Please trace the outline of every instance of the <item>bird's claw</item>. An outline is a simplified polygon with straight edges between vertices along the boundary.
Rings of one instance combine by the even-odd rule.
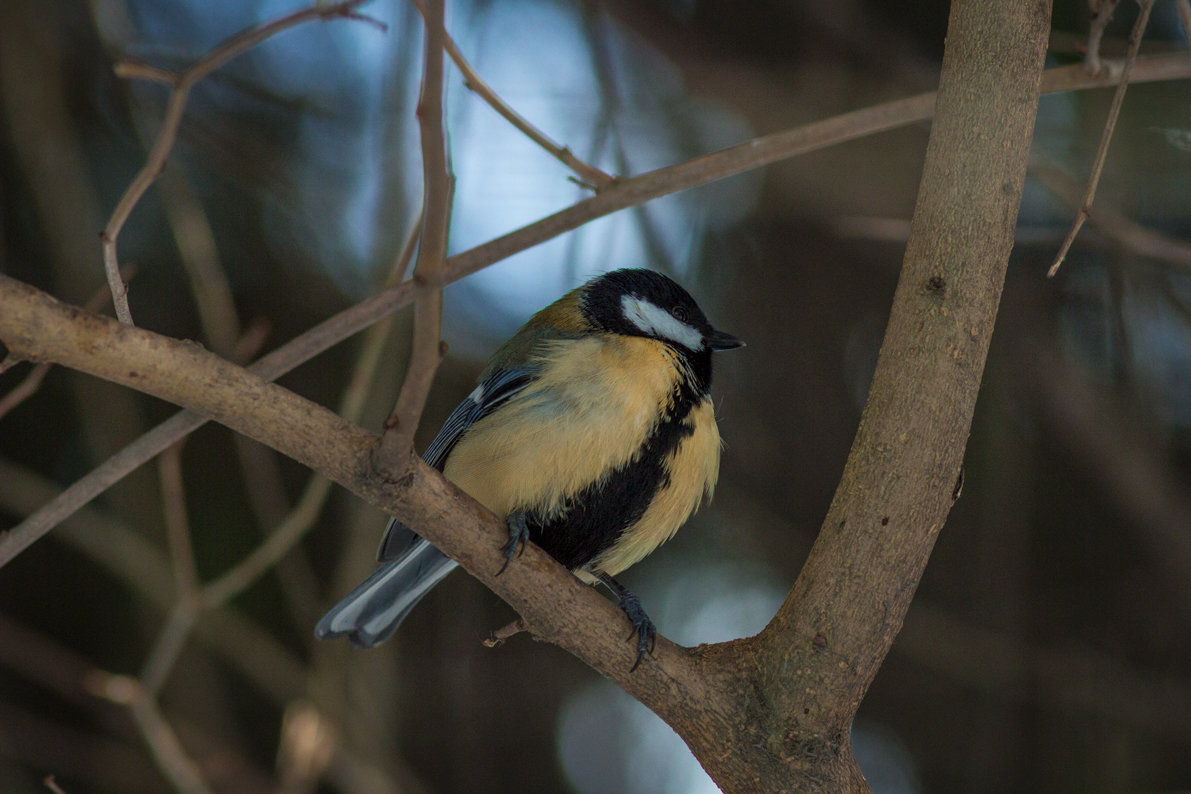
[[[524,552],[525,545],[529,540],[530,534],[524,513],[513,513],[506,518],[509,529],[509,539],[502,549],[505,561],[497,575],[502,575],[514,557],[518,556]]]
[[[655,625],[644,611],[638,598],[630,592],[626,591],[618,595],[618,605],[627,616],[632,626],[630,633],[626,638],[631,640],[633,636],[637,635],[637,657],[630,671],[635,671],[647,654],[653,652],[656,642],[657,630]]]

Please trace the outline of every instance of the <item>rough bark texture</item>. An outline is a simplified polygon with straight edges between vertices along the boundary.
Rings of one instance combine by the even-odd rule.
[[[660,715],[681,735],[725,792],[829,790],[868,791],[851,752],[849,733],[854,714],[897,634],[937,535],[952,504],[1012,242],[1034,120],[1049,24],[1050,4],[1036,0],[959,0],[953,5],[936,113],[905,261],[871,392],[839,489],[806,565],[777,616],[758,637],[688,650],[659,638],[656,653],[630,675],[634,654],[624,617],[613,605],[533,547],[498,579],[506,530],[501,522],[411,455],[409,476],[392,484],[371,465],[378,438],[331,413],[200,348],[83,312],[0,274],[0,339],[12,351],[33,360],[50,360],[160,397],[217,420],[324,473],[369,502],[403,518],[514,607],[537,635],[562,646],[612,679]]]
[[[766,696],[752,718],[768,722],[767,748],[810,788],[826,780],[833,789],[868,790],[847,748],[851,721],[903,621],[937,535],[958,492],[964,451],[1011,249],[1033,128],[1050,17],[1049,3],[1032,0],[957,0],[952,7],[935,117],[903,267],[868,401],[839,487],[805,567],[778,614],[758,639],[758,688]]]

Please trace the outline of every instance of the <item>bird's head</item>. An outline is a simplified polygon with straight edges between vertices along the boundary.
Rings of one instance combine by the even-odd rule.
[[[699,356],[715,351],[741,347],[744,343],[735,337],[714,328],[690,294],[673,280],[659,273],[643,269],[621,269],[604,274],[586,283],[580,290],[579,306],[586,320],[595,328],[605,332],[655,339],[672,346],[689,356]]]

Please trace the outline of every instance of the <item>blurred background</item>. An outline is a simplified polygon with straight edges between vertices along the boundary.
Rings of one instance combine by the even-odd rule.
[[[1171,792],[1191,787],[1191,81],[1136,85],[1129,90],[1090,221],[1056,279],[1044,277],[1078,205],[1112,95],[1105,90],[1044,97],[1006,290],[967,454],[966,480],[898,640],[863,705],[853,735],[861,765],[877,792]],[[212,424],[130,476],[0,571],[0,792],[82,792],[715,792],[678,737],[640,705],[559,649],[520,636],[492,651],[479,642],[514,614],[463,572],[439,585],[388,644],[367,653],[311,637],[318,616],[370,570],[385,517],[285,459]],[[423,421],[423,447],[481,370],[484,357],[535,310],[593,274],[619,266],[653,266],[686,283],[716,324],[748,341],[748,348],[718,357],[714,393],[726,446],[717,498],[673,542],[625,576],[666,637],[687,645],[752,635],[772,616],[810,548],[852,442],[896,280],[929,128],[925,123],[849,143],[621,212],[509,259],[447,289],[444,336],[451,346]],[[378,21],[311,23],[271,38],[195,87],[165,175],[135,209],[118,242],[137,324],[238,357],[269,350],[381,288],[416,220],[422,191],[414,109],[420,73],[421,21],[410,4],[377,0],[360,10]],[[452,0],[447,28],[478,74],[513,107],[578,156],[610,173],[633,175],[784,128],[935,88],[949,4],[841,0],[828,4],[686,0],[585,2]],[[235,32],[294,10],[293,1],[7,0],[0,7],[0,270],[79,305],[105,295],[98,235],[160,128],[167,88],[113,75],[120,56],[178,71]],[[12,526],[176,408],[81,375],[51,367],[33,395],[0,417],[0,531]],[[452,66],[445,89],[456,188],[450,250],[456,253],[571,204],[590,192],[471,93]],[[378,431],[401,382],[410,317],[400,312],[391,323],[342,343],[280,381]],[[179,594],[222,578],[279,529],[300,542],[223,590],[227,604],[195,612]],[[1089,24],[1084,0],[1056,0],[1050,65],[1078,62]],[[1158,0],[1142,53],[1186,51],[1187,41],[1174,0]],[[1123,3],[1105,38],[1104,55],[1119,58],[1137,9]],[[0,399],[29,380],[29,363],[0,374]]]

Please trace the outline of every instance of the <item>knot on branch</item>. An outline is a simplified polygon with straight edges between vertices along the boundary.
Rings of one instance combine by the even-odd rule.
[[[382,443],[375,443],[369,456],[370,475],[387,485],[399,489],[409,488],[416,477],[417,457],[412,444],[404,446],[403,451],[395,454],[391,447]]]

